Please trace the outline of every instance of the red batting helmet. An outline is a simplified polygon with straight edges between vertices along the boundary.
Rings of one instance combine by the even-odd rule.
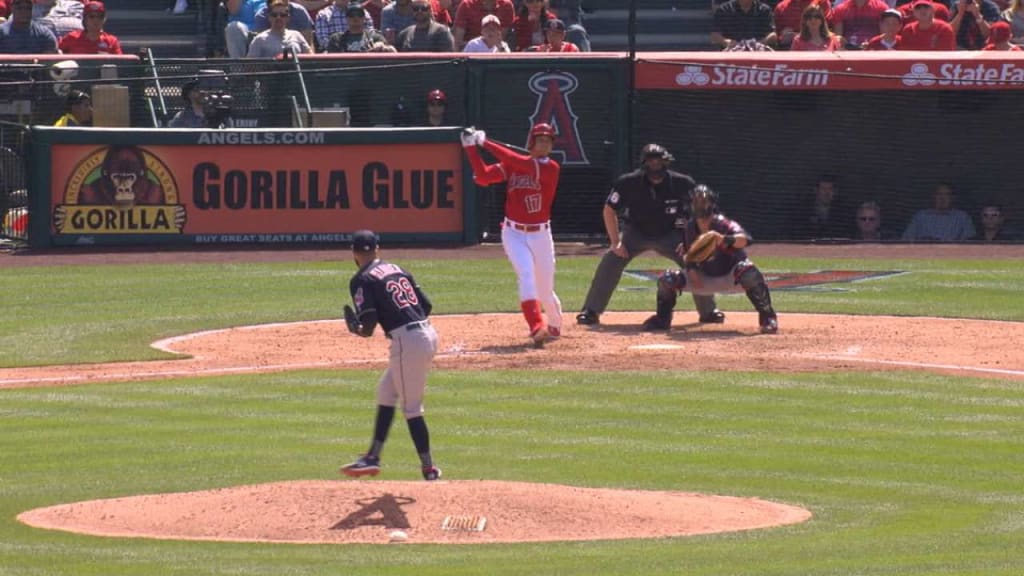
[[[539,123],[534,125],[530,132],[527,144],[527,149],[532,149],[534,144],[535,138],[538,136],[547,136],[553,139],[555,136],[555,132],[552,126],[546,123]]]

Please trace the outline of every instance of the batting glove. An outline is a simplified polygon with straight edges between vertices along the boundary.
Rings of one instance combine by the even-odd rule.
[[[486,133],[482,130],[477,130],[475,133],[475,143],[479,145],[483,145],[486,141]]]
[[[464,129],[460,135],[460,139],[463,147],[471,147],[476,145],[476,134],[475,130],[471,129]]]

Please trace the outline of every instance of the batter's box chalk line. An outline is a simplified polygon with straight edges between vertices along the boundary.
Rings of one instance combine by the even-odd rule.
[[[445,531],[472,532],[483,532],[486,526],[486,517],[482,516],[456,515],[447,515],[444,519],[440,528]]]

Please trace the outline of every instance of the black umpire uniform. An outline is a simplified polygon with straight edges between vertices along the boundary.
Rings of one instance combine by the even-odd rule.
[[[683,267],[683,257],[675,251],[683,240],[683,233],[689,217],[690,195],[696,184],[690,176],[666,169],[674,157],[662,146],[653,143],[644,146],[641,156],[641,168],[618,177],[606,201],[603,217],[612,247],[602,258],[593,278],[582,310],[577,317],[577,324],[590,325],[599,323],[599,317],[605,310],[626,266],[637,256],[649,249]],[[713,295],[693,295],[701,322],[721,323],[725,316],[717,310]],[[619,249],[625,249],[625,256],[615,253]]]

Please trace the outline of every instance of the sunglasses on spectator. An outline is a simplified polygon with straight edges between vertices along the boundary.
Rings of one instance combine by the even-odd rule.
[[[290,16],[290,12],[271,12],[269,17],[276,18],[285,18]]]
[[[427,12],[431,10],[430,6],[428,5],[413,5],[412,7],[412,11],[417,12]]]

